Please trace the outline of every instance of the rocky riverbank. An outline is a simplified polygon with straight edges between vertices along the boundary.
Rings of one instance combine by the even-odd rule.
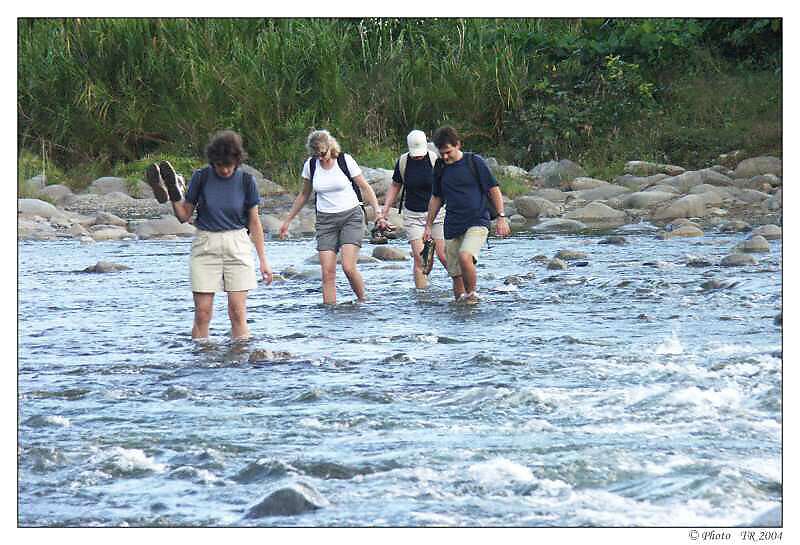
[[[587,177],[581,166],[567,159],[539,164],[529,171],[488,158],[487,163],[496,174],[517,178],[531,189],[526,195],[506,200],[506,211],[514,231],[531,230],[536,233],[576,233],[612,230],[645,221],[659,228],[654,236],[664,240],[679,237],[701,237],[708,232],[739,232],[750,235],[734,249],[725,265],[743,265],[753,262],[752,253],[770,251],[765,239],[782,237],[782,160],[768,156],[745,158],[738,151],[718,157],[720,163],[708,168],[692,171],[679,166],[637,161],[627,162],[623,172],[610,181]],[[75,194],[64,185],[42,186],[41,180],[31,179],[28,184],[39,184],[40,199],[18,199],[18,240],[77,239],[85,243],[111,240],[191,237],[196,229],[190,224],[180,224],[174,216],[169,203],[159,205],[145,183],[137,184],[134,198],[129,192],[130,184],[121,178],[104,177],[94,181],[84,193]],[[294,195],[245,164],[244,168],[255,176],[261,196],[261,216],[265,232],[274,236],[290,208]],[[311,201],[291,223],[290,236],[301,237],[314,235],[314,209]],[[391,182],[391,170],[362,167],[366,179],[372,186],[381,202]],[[402,217],[393,209],[389,220],[402,231]],[[368,220],[374,219],[374,211],[367,207]]]

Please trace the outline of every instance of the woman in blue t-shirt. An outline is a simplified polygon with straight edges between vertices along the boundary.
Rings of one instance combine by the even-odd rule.
[[[421,289],[427,287],[428,280],[422,264],[423,235],[433,183],[433,167],[438,155],[429,149],[425,133],[420,130],[413,130],[407,135],[408,153],[401,156],[396,163],[392,179],[393,181],[387,192],[382,213],[383,217],[388,217],[388,213],[402,187],[405,188],[402,208],[403,226],[410,244],[414,261],[413,268],[414,279],[416,288]],[[442,264],[446,269],[445,246],[443,230],[446,207],[442,206],[434,221],[432,235],[435,245],[435,252]]]
[[[246,300],[249,291],[257,286],[252,253],[254,245],[258,256],[260,273],[265,284],[272,283],[272,271],[265,255],[263,230],[258,211],[259,195],[253,176],[245,173],[240,167],[246,156],[240,135],[232,131],[222,131],[214,135],[206,149],[209,166],[197,171],[193,175],[184,199],[183,194],[183,180],[167,161],[152,165],[147,172],[147,180],[159,202],[171,199],[175,216],[183,223],[189,221],[197,208],[197,233],[192,243],[190,263],[191,279],[195,310],[192,337],[197,340],[208,336],[215,292],[226,291],[228,296],[228,311],[233,339],[249,337],[246,312]]]

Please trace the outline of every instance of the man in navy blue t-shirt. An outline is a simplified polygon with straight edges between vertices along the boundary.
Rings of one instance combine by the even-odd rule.
[[[454,128],[446,126],[435,131],[433,140],[438,149],[443,163],[440,176],[435,176],[423,240],[430,238],[433,222],[443,202],[447,207],[444,229],[447,268],[453,282],[455,300],[473,304],[478,302],[476,265],[480,250],[487,239],[491,222],[488,207],[490,199],[498,213],[496,233],[500,238],[510,234],[510,228],[503,210],[504,203],[499,186],[482,158],[478,155],[466,156],[461,150],[461,140]]]

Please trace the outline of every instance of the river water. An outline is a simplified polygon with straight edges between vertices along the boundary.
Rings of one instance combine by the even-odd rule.
[[[112,242],[83,245],[73,241],[18,243],[18,513],[21,526],[726,526],[745,524],[782,501],[782,331],[775,319],[782,311],[781,241],[771,241],[771,254],[756,254],[760,264],[739,269],[715,266],[743,236],[709,234],[703,238],[661,241],[645,228],[622,230],[628,245],[598,244],[601,236],[525,236],[492,241],[479,263],[480,304],[464,307],[451,303],[450,282],[437,262],[427,291],[414,290],[409,264],[361,264],[370,301],[356,305],[340,270],[338,307],[322,307],[318,280],[291,280],[252,291],[249,301],[250,342],[230,343],[224,296],[217,296],[210,342],[196,344],[188,336],[193,312],[188,282],[189,240]],[[321,509],[292,516],[245,518],[248,511],[273,491],[297,483],[312,487],[325,500]],[[313,239],[266,243],[273,269],[319,270],[303,261],[315,253]],[[586,252],[586,266],[551,272],[531,258],[565,249]],[[126,265],[132,269],[108,274],[76,273],[102,259]],[[708,259],[711,267],[686,266],[690,256]],[[715,279],[730,287],[703,289],[702,283]],[[518,286],[503,283],[510,274],[521,278]]]

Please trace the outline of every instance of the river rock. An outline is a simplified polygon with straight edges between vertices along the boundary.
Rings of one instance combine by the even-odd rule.
[[[116,226],[123,227],[127,228],[127,221],[113,214],[103,211],[99,211],[95,216],[94,224],[99,225],[111,225]]]
[[[756,265],[757,263],[756,259],[752,255],[740,253],[732,253],[722,259],[720,263],[721,266],[739,266]]]
[[[668,220],[678,218],[701,217],[706,216],[706,198],[702,195],[687,195],[678,199],[667,206],[656,210],[653,214],[654,220]]]
[[[22,199],[18,199],[18,213],[34,216],[39,216],[43,218],[48,219],[62,214],[62,212],[53,205],[47,202],[37,199],[24,198]]]
[[[769,210],[782,210],[782,189],[778,189],[770,198],[765,201],[764,206]]]
[[[541,163],[537,165],[529,171],[529,175],[542,183],[544,187],[553,188],[560,188],[563,183],[569,182],[578,177],[586,176],[586,173],[581,166],[567,159],[563,159],[559,161],[552,161]]]
[[[275,216],[270,214],[261,214],[260,217],[262,225],[264,232],[269,233],[273,238],[278,239],[279,235],[280,228],[283,222]],[[291,231],[291,223],[290,225],[290,233]]]
[[[374,247],[372,254],[374,258],[384,261],[404,261],[408,259],[407,253],[396,247],[388,245],[379,245]]]
[[[648,192],[654,192],[669,193],[676,196],[680,195],[682,193],[678,189],[673,186],[664,184],[658,184],[648,187],[643,191]]]
[[[623,209],[646,209],[676,198],[675,193],[670,193],[655,191],[641,191],[625,196],[622,202]]]
[[[329,505],[328,501],[309,485],[298,482],[279,489],[271,493],[256,505],[250,508],[244,518],[249,519],[260,518],[272,516],[293,516],[317,510]]]
[[[127,229],[118,226],[110,225],[95,225],[89,228],[89,235],[96,241],[108,241],[135,238],[134,234],[127,231]]]
[[[752,189],[743,188],[738,190],[736,194],[736,198],[744,202],[749,204],[758,203],[765,201],[770,198],[770,195],[766,193]]]
[[[719,225],[718,229],[720,232],[727,233],[743,232],[747,231],[751,229],[751,225],[745,221],[741,220],[729,220],[731,221],[726,221]]]
[[[36,240],[40,241],[51,240],[55,240],[58,236],[57,232],[47,220],[37,216],[19,217],[17,223],[17,234],[18,240]]]
[[[599,241],[598,244],[605,244],[622,245],[627,244],[627,239],[623,236],[614,235],[616,236],[612,236],[606,237]]]
[[[559,189],[551,188],[544,188],[533,191],[529,196],[538,197],[545,199],[554,203],[562,203],[566,200],[567,194]]]
[[[39,194],[57,204],[62,203],[68,196],[73,194],[72,190],[67,186],[59,184],[47,186],[40,190]]]
[[[528,220],[523,216],[519,214],[515,214],[509,217],[509,222],[510,228],[517,230],[524,228],[527,224]]]
[[[631,174],[625,174],[614,179],[613,184],[625,187],[633,191],[641,191],[658,183],[662,180],[669,178],[671,176],[661,173],[650,176],[635,176]]]
[[[547,270],[566,270],[568,267],[566,262],[562,260],[557,258],[552,258],[547,264]]]
[[[732,179],[734,178],[734,171],[727,167],[723,165],[715,164],[708,168],[725,176]]]
[[[561,218],[554,218],[545,220],[532,227],[532,231],[540,233],[554,232],[565,233],[577,233],[587,229],[587,225],[579,221]]]
[[[561,260],[566,261],[585,259],[588,257],[586,253],[577,251],[567,250],[559,250],[554,257]]]
[[[497,166],[494,170],[497,174],[509,177],[520,178],[527,177],[529,176],[528,171],[520,167],[512,165],[504,165],[502,166]]]
[[[682,237],[699,237],[704,236],[704,232],[698,227],[693,225],[685,225],[677,228],[669,232],[669,238]]]
[[[593,225],[602,224],[605,226],[615,225],[616,226],[623,225],[626,220],[626,213],[616,210],[604,204],[597,202],[593,202],[584,207],[570,212],[564,215],[565,219],[577,220],[584,223]]]
[[[736,246],[736,250],[740,252],[753,253],[770,253],[770,247],[768,242],[762,235],[752,235],[751,237],[743,241]]]
[[[592,189],[603,186],[609,185],[609,182],[602,180],[586,177],[577,177],[575,179],[565,183],[566,188],[571,191],[578,191]]]
[[[128,194],[128,184],[126,179],[118,177],[108,176],[99,178],[93,181],[88,188],[88,192],[98,194],[104,195],[115,192]]]
[[[762,237],[767,240],[781,239],[782,235],[782,229],[776,225],[770,224],[766,225],[760,226],[753,230],[752,235],[757,235]]]
[[[734,173],[736,178],[751,178],[758,175],[765,174],[773,174],[777,176],[782,176],[782,163],[781,159],[771,156],[761,156],[742,160],[736,167]]]
[[[171,236],[191,236],[195,234],[196,228],[192,225],[188,223],[180,223],[178,219],[173,215],[167,215],[157,219],[147,220],[138,224],[135,230],[136,235],[141,239],[150,239]]]
[[[568,193],[568,197],[571,196],[576,199],[589,202],[593,201],[610,199],[623,194],[630,193],[630,190],[624,187],[613,185],[615,184],[607,184],[607,185],[597,187],[593,189],[589,189]]]
[[[384,197],[392,182],[393,170],[389,170],[381,168],[377,168],[361,167],[364,178],[370,185],[378,198]]]
[[[673,176],[681,174],[686,171],[684,168],[679,166],[648,162],[644,161],[630,161],[625,164],[624,171],[627,174],[631,174],[637,176],[649,176],[660,173],[664,173]]]
[[[130,267],[125,265],[104,261],[98,261],[95,265],[85,268],[80,272],[91,273],[107,273],[121,271],[130,269]]]
[[[530,196],[522,196],[514,199],[514,206],[519,214],[526,218],[549,217],[558,217],[561,213],[561,207],[548,200],[540,197]]]
[[[722,165],[726,167],[733,168],[744,158],[744,150],[733,150],[733,151],[718,155],[717,161]]]

